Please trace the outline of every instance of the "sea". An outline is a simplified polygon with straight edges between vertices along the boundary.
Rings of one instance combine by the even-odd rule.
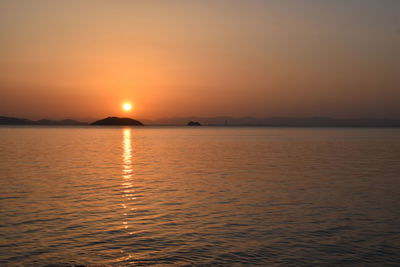
[[[400,266],[400,128],[293,128],[271,127],[130,127],[84,126],[76,127],[14,126],[1,126],[0,131],[0,266],[356,266]]]

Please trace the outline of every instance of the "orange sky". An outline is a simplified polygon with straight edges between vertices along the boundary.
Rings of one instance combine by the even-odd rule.
[[[400,96],[400,0],[317,1],[313,0],[237,1],[63,1],[0,0],[0,115],[37,119],[42,118],[59,119],[63,118],[92,119],[113,115],[122,116],[121,104],[126,101],[135,105],[130,117],[152,119],[175,116],[256,116],[260,117],[279,116],[330,116],[342,118],[375,117],[400,118],[399,100]]]

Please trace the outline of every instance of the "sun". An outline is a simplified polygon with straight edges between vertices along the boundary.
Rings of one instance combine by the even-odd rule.
[[[122,109],[127,112],[131,111],[132,109],[132,104],[128,103],[124,103],[122,106]]]

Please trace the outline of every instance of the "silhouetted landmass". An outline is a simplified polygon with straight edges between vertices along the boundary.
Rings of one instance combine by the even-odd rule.
[[[87,125],[87,123],[86,122],[82,122],[69,119],[61,120],[49,120],[45,119],[37,120],[37,121],[21,118],[8,117],[0,116],[0,125]]]
[[[76,121],[75,120],[67,119],[57,121],[53,120],[42,119],[35,122],[36,124],[43,125],[86,125],[89,123]]]
[[[301,118],[279,117],[260,118],[250,117],[245,117],[237,118],[225,116],[223,117],[193,117],[171,118],[166,118],[157,120],[145,121],[146,125],[186,125],[188,121],[201,121],[202,125],[211,126],[258,126],[303,127],[400,127],[400,119],[384,119],[370,118],[348,119],[338,119],[326,117],[307,117]]]
[[[187,126],[201,126],[201,124],[199,122],[195,121],[191,121],[187,123]]]
[[[0,116],[0,124],[5,125],[20,125],[33,124],[33,121],[25,119],[9,117],[6,117]]]
[[[197,122],[202,121],[201,125],[212,126],[260,126],[283,127],[400,127],[400,119],[383,119],[371,118],[349,119],[338,119],[326,117],[314,117],[298,118],[276,117],[265,118],[245,117],[237,118],[231,117],[186,117],[182,118],[167,118],[156,120],[150,120],[144,121],[146,125],[190,125],[186,122]],[[88,123],[68,119],[64,120],[50,120],[44,119],[36,121],[22,118],[0,116],[0,125],[72,125],[88,125]],[[143,125],[142,122],[128,118],[109,117],[102,120],[97,121],[91,124],[93,125]]]
[[[110,117],[107,117],[107,118],[99,120],[95,122],[91,123],[91,125],[128,125],[141,126],[143,125],[140,121],[129,118]]]

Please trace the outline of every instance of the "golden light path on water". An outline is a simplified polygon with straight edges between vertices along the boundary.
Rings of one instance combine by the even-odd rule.
[[[129,207],[129,203],[133,200],[135,200],[134,193],[135,190],[133,188],[134,186],[132,182],[133,177],[132,158],[131,130],[131,129],[127,128],[123,130],[123,140],[122,144],[123,150],[122,156],[123,162],[122,168],[123,188],[123,201],[122,206],[124,210],[124,214],[123,226],[125,230],[129,228],[127,217],[129,211],[132,211],[136,208]],[[123,257],[124,260],[128,260],[132,258],[132,255],[127,255],[129,256]],[[132,232],[128,233],[132,235]]]

